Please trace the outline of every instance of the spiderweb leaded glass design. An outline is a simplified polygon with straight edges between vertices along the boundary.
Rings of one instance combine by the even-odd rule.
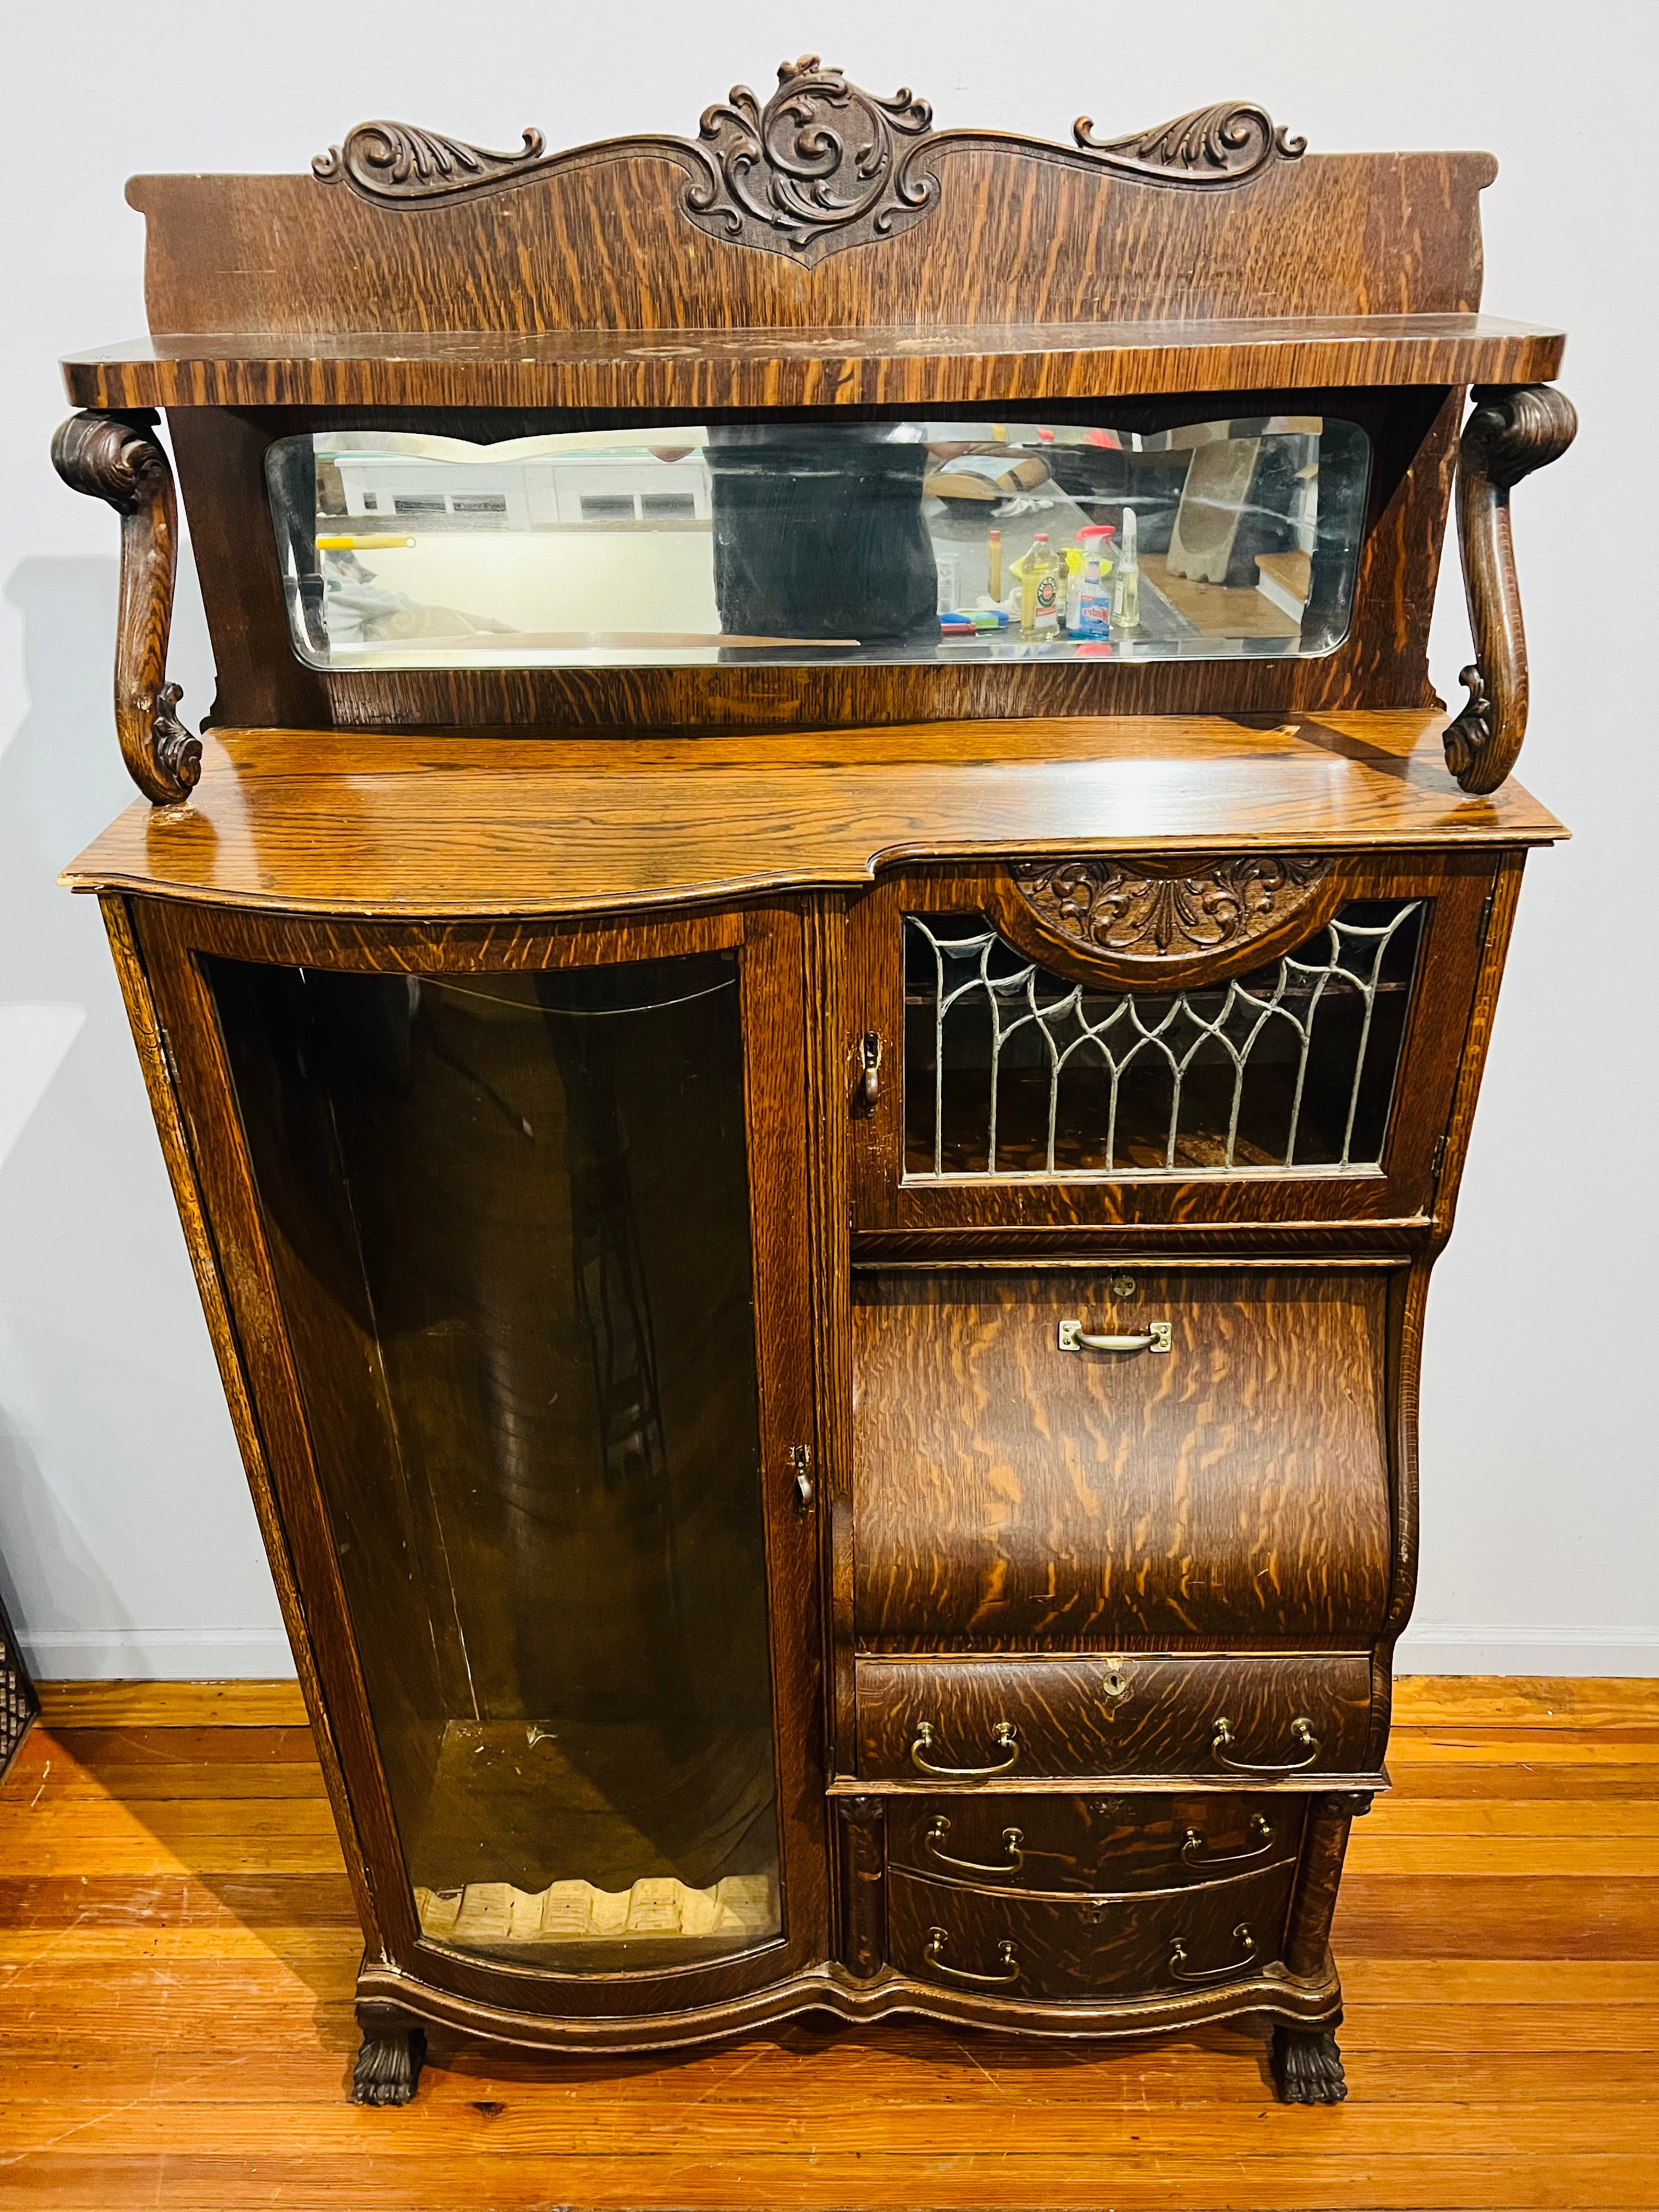
[[[1367,1172],[1381,1160],[1425,907],[1424,901],[1357,901],[1280,959],[1207,988],[1114,990],[1072,982],[1018,954],[980,915],[905,916],[905,1114],[908,1176]]]

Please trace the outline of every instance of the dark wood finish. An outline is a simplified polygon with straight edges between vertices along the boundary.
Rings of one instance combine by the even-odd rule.
[[[1326,1644],[1351,1650],[1379,1633],[1389,1595],[1389,1490],[1384,1416],[1386,1277],[1377,1272],[1045,1273],[860,1274],[854,1288],[856,1631],[860,1650],[873,1652],[1165,1650],[1170,1638],[1237,1648]],[[1165,1321],[1172,1332],[1169,1352],[1066,1352],[1057,1346],[1057,1322],[1069,1315],[1091,1332],[1133,1333]]]
[[[918,1257],[946,1231],[1006,1231],[1003,1243],[1030,1233],[1034,1249],[1085,1253],[1079,1232],[1121,1229],[1118,1249],[1157,1249],[1146,1232],[1179,1227],[1212,1232],[1222,1224],[1426,1225],[1446,1156],[1437,1157],[1460,1077],[1460,1054],[1481,972],[1487,897],[1494,891],[1496,860],[1468,850],[1412,856],[1398,852],[1338,860],[1321,888],[1326,899],[1419,898],[1430,902],[1382,1161],[1377,1169],[1340,1175],[1318,1170],[1186,1176],[1178,1171],[1113,1176],[1012,1174],[913,1176],[905,1169],[902,934],[904,915],[980,913],[1019,923],[1017,896],[997,868],[934,866],[895,869],[848,909],[848,1027],[881,1038],[885,1079],[879,1101],[851,1121],[854,1218],[860,1231],[916,1232],[906,1244],[878,1249]],[[1086,981],[1091,963],[1074,951],[1063,956],[1063,971]],[[1194,958],[1184,980],[1201,979],[1205,963]],[[1020,948],[1047,961],[1039,939]],[[1056,1245],[1055,1228],[1072,1232]]]
[[[1109,1897],[1142,1889],[1171,1892],[1297,1859],[1307,1802],[1296,1795],[1194,1794],[1173,1798],[1107,1793],[1078,1796],[1025,1793],[1000,1796],[976,1790],[929,1797],[908,1792],[875,1800],[837,1800],[837,1804],[872,1802],[885,1805],[888,1866],[925,1877],[1016,1893]]]
[[[1139,1654],[1121,1659],[1103,1650],[1095,1656],[862,1658],[857,1662],[860,1782],[938,1788],[938,1768],[956,1769],[1007,1787],[1034,1779],[1194,1778],[1237,1788],[1362,1771],[1372,1703],[1367,1655],[1328,1653],[1290,1656]],[[918,1765],[915,1753],[925,1723],[933,1734],[923,1753],[934,1773]],[[1110,1687],[1113,1678],[1128,1678],[1127,1696]]]
[[[1134,398],[1152,391],[1208,395],[1310,386],[1345,392],[1382,386],[1434,387],[1545,380],[1557,374],[1565,346],[1562,332],[1472,313],[1299,314],[955,322],[945,305],[920,361],[911,324],[819,322],[788,316],[727,337],[728,325],[582,327],[517,331],[403,329],[395,323],[296,332],[282,323],[228,333],[153,323],[154,335],[64,357],[65,393],[75,404],[102,410],[420,408],[531,410],[904,406]]]
[[[887,1958],[886,1914],[886,1866],[884,1848],[887,1807],[881,1797],[843,1796],[833,1800],[840,1843],[842,1928],[841,1958],[851,1974],[866,1981],[879,1972]]]
[[[182,696],[181,688],[165,681],[177,554],[177,513],[171,468],[161,447],[140,427],[112,416],[82,413],[63,423],[54,437],[51,456],[60,477],[76,491],[106,500],[121,516],[120,600],[118,616],[114,684],[115,721],[124,760],[135,782],[155,806],[187,799],[201,774],[202,741],[179,722],[173,711]]]
[[[1468,608],[1477,647],[1477,660],[1462,672],[1469,700],[1444,732],[1447,761],[1462,787],[1480,794],[1495,790],[1512,771],[1524,737],[1529,696],[1524,634],[1510,520],[1510,490],[1522,478],[1561,457],[1577,434],[1577,414],[1565,395],[1547,386],[1476,390],[1476,406],[1463,430],[1458,463],[1457,514]]]
[[[1160,866],[1114,859],[1045,860],[1016,864],[1009,872],[1015,896],[996,884],[989,910],[1005,938],[1057,971],[1106,987],[1180,988],[1194,981],[1214,982],[1278,956],[1328,921],[1344,896],[1345,883],[1325,857],[1261,854],[1195,866],[1190,855]]]
[[[903,87],[890,100],[867,94],[814,54],[779,64],[777,89],[763,105],[747,85],[704,111],[697,141],[619,140],[545,158],[543,134],[527,128],[520,153],[494,154],[428,130],[382,120],[357,126],[311,167],[320,182],[341,182],[369,202],[390,206],[475,197],[637,153],[659,155],[687,173],[679,204],[686,220],[714,238],[790,256],[808,265],[830,252],[892,238],[933,208],[939,198],[937,163],[971,134],[933,132],[931,106]],[[1054,161],[1194,190],[1237,185],[1274,161],[1299,159],[1306,143],[1276,127],[1257,106],[1224,102],[1116,140],[1098,139],[1088,118],[1073,125],[1073,140],[1086,162],[1055,146],[1002,136],[999,143]]]
[[[1493,165],[1480,154],[1304,156],[1244,102],[1124,136],[1079,122],[1072,145],[935,128],[926,101],[871,97],[812,57],[787,64],[764,104],[743,87],[695,139],[492,153],[422,127],[361,125],[308,177],[147,179],[149,340],[65,365],[72,397],[106,411],[59,438],[69,479],[124,511],[122,744],[153,808],[133,807],[68,872],[99,895],[234,1420],[294,1647],[327,1802],[313,1792],[304,1848],[329,1888],[263,1862],[151,1887],[179,1936],[245,1923],[363,1931],[356,1981],[337,1967],[331,2095],[349,2058],[345,2008],[359,2017],[354,2096],[388,2103],[414,2094],[427,2037],[558,2057],[668,2050],[783,2023],[921,2014],[953,2027],[1137,2039],[1260,2014],[1262,2069],[1291,2102],[1344,2094],[1332,1936],[1452,1977],[1563,1914],[1557,1838],[1433,1825],[1500,1754],[1419,1723],[1397,1754],[1426,1825],[1408,1833],[1395,1880],[1372,1857],[1343,1879],[1352,1813],[1386,1785],[1393,1650],[1411,1610],[1417,1553],[1417,1389],[1431,1265],[1449,1235],[1526,850],[1565,833],[1509,781],[1526,712],[1507,490],[1566,445],[1559,333],[1480,316],[1479,196]],[[478,1723],[512,1704],[538,1620],[613,1593],[604,1688],[669,1635],[667,1608],[629,1627],[647,1547],[620,1513],[608,1551],[543,1578],[539,1536],[457,1510],[408,1470],[435,1449],[465,1490],[480,1395],[501,1393],[520,1441],[566,1420],[542,1336],[483,1343],[480,1381],[443,1331],[404,1444],[359,1233],[359,1281],[316,1229],[344,1157],[301,1121],[313,1075],[283,1060],[265,1087],[234,991],[303,971],[307,1004],[405,1004],[474,980],[559,1016],[580,971],[671,957],[736,966],[728,1055],[750,1180],[736,1253],[698,1230],[715,1171],[684,1115],[653,1231],[696,1259],[700,1315],[727,1311],[746,1232],[751,1295],[698,1431],[711,1453],[758,1407],[759,1550],[732,1577],[710,1647],[763,1623],[774,1717],[781,1933],[714,1959],[581,1974],[548,1941],[502,1958],[423,1936],[410,1855],[435,1838],[468,1881],[479,1822],[437,1789],[458,1672],[432,1594],[456,1575],[483,1602],[462,1641]],[[291,648],[264,468],[273,441],[325,431],[413,430],[475,443],[766,410],[844,423],[951,412],[1142,433],[1221,417],[1334,417],[1370,442],[1350,632],[1331,653],[1168,663],[372,672],[302,667]],[[927,1176],[906,1170],[903,915],[986,915],[1017,951],[1066,979],[1115,992],[1224,987],[1365,900],[1423,900],[1415,971],[1389,976],[1400,1059],[1364,1161]],[[469,1251],[502,1314],[529,1311],[556,1223],[509,1169],[408,1215]],[[204,586],[220,694],[198,752],[164,682],[174,514],[161,451],[139,410],[166,405]],[[1467,387],[1459,514],[1477,635],[1470,707],[1448,727],[1425,649]],[[1652,1949],[1640,1880],[1598,1830],[1596,1914],[1559,1940],[1601,1976]],[[73,1870],[65,1936],[33,1875],[15,1892],[28,1930],[80,1942],[116,1906]],[[556,1128],[562,1076],[516,1105],[487,1079],[453,1108]],[[1577,1745],[1528,1744],[1528,1780],[1574,1815]],[[1060,1320],[1171,1346],[1062,1352]],[[489,1870],[533,1898],[550,1875],[532,1848]],[[1637,1804],[1650,1780],[1632,1740],[1608,1802]],[[394,1168],[401,1139],[383,1111],[368,1150]],[[506,1595],[526,1579],[541,1612],[528,1626]]]
[[[0,1601],[0,1784],[3,1780],[40,1713],[40,1699],[23,1659],[4,1604]]]
[[[1170,1893],[1142,1891],[1128,1895],[1057,1901],[1012,1893],[994,1894],[897,1870],[889,1884],[889,1945],[894,1966],[922,1982],[1000,1990],[1006,1997],[1044,2000],[1146,1995],[1204,1983],[1235,1988],[1253,1981],[1279,1955],[1293,1867],[1289,1863]]]
[[[1042,852],[1322,851],[1526,845],[1564,836],[1560,823],[1513,783],[1486,801],[1461,797],[1440,760],[1438,715],[1404,714],[1324,716],[1267,730],[1218,717],[951,726],[769,738],[702,738],[638,744],[550,746],[507,738],[219,732],[204,741],[204,777],[187,816],[131,810],[64,872],[70,886],[300,913],[449,917],[618,912],[748,895],[777,886],[865,889],[877,872],[921,851],[975,857]],[[892,1035],[891,1015],[877,1012],[895,979],[864,969],[875,953],[861,933],[882,909],[866,902],[854,912],[849,948],[872,1017],[856,1024]]]

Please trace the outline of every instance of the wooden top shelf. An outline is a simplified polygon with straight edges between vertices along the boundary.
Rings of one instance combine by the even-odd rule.
[[[412,404],[439,406],[692,408],[899,403],[934,407],[951,403],[1275,389],[1549,381],[1559,372],[1565,334],[1475,313],[1078,323],[955,327],[798,327],[731,331],[679,329],[158,335],[65,357],[62,368],[70,399],[88,408]]]
[[[1515,781],[1486,799],[1461,793],[1441,760],[1441,713],[1390,711],[1298,716],[1273,725],[1212,716],[951,723],[799,735],[630,741],[224,730],[206,739],[202,783],[188,806],[132,805],[64,874],[70,887],[312,913],[414,918],[575,914],[653,908],[793,888],[862,887],[887,863],[1041,852],[1305,850],[1547,843],[1567,833]]]

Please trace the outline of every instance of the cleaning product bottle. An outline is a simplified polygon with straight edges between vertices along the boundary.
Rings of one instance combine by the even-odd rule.
[[[1021,636],[1024,640],[1058,635],[1063,617],[1066,571],[1065,561],[1052,550],[1047,532],[1037,532],[1019,568],[1021,584]]]
[[[1110,635],[1112,590],[1101,574],[1103,564],[1098,553],[1090,552],[1079,586],[1076,620],[1068,625],[1073,636],[1087,640],[1103,640]]]
[[[992,605],[1000,605],[1003,593],[1002,555],[1001,536],[1000,528],[990,528],[988,532],[988,597]]]
[[[1123,509],[1121,554],[1114,581],[1113,620],[1121,631],[1132,630],[1139,626],[1138,607],[1139,575],[1137,547],[1137,523],[1135,511],[1127,505]]]
[[[1100,558],[1102,577],[1111,573],[1110,541],[1115,534],[1112,525],[1092,525],[1081,527],[1077,532],[1075,544],[1066,556],[1070,571],[1065,628],[1069,634],[1078,635],[1080,602],[1087,562],[1092,555]]]

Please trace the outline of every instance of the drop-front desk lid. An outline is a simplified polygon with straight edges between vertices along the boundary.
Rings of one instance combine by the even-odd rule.
[[[203,779],[187,805],[129,808],[63,875],[70,887],[304,912],[437,918],[616,911],[793,889],[858,888],[894,861],[1040,853],[1358,849],[1547,843],[1568,833],[1512,779],[1487,798],[1460,791],[1442,760],[1443,712],[1391,710],[1240,718],[1216,715],[960,722],[807,733],[624,739],[218,729],[204,739]]]

